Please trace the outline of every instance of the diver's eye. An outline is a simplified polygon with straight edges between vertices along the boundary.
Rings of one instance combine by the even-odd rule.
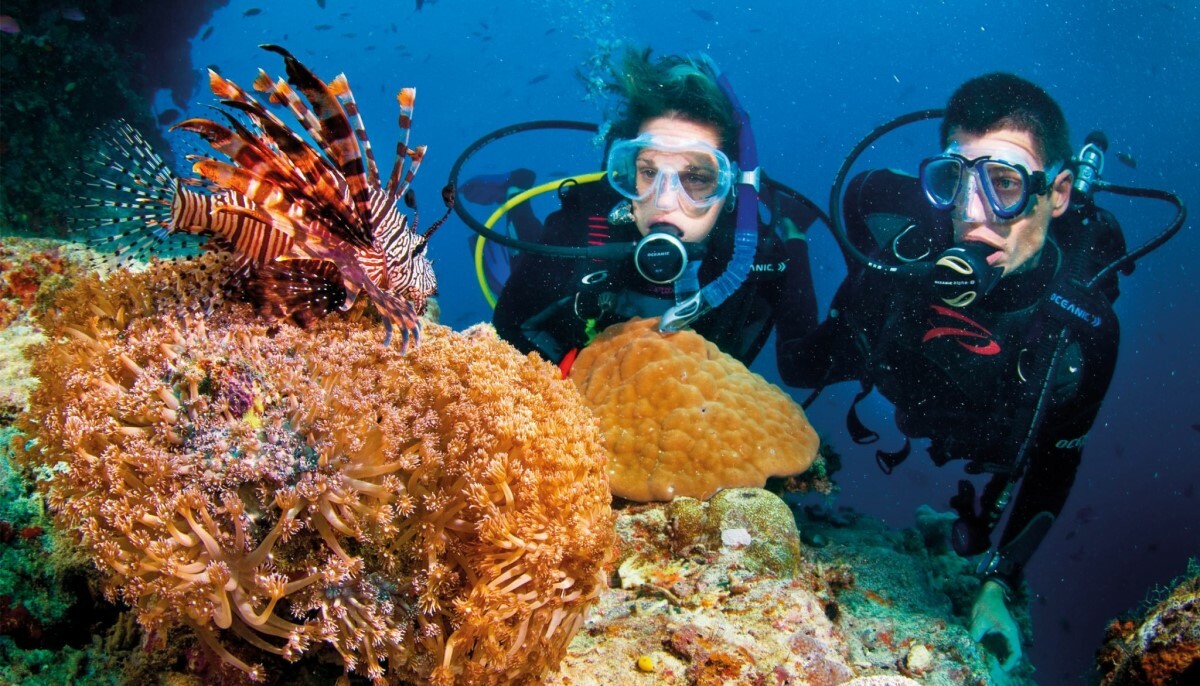
[[[650,166],[642,166],[638,168],[638,178],[644,181],[652,181],[658,176],[658,169]]]
[[[681,178],[681,182],[688,191],[710,191],[716,187],[715,177],[711,174],[702,172],[692,171],[684,174]]]

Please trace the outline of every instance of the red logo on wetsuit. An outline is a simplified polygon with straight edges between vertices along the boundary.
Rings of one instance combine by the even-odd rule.
[[[931,328],[923,336],[922,343],[945,336],[952,336],[957,343],[965,349],[973,353],[981,355],[995,355],[1001,351],[1000,345],[993,338],[992,332],[978,323],[957,311],[938,305],[931,305],[932,309],[939,315],[955,320],[956,325],[948,325],[938,326],[931,320]]]

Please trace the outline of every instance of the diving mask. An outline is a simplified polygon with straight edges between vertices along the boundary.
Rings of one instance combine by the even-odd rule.
[[[989,154],[969,159],[952,148],[945,153],[925,159],[921,164],[919,176],[925,195],[935,208],[942,210],[954,208],[968,220],[980,220],[967,216],[968,207],[980,190],[996,219],[1011,220],[1023,214],[1028,208],[1031,198],[1049,192],[1052,180],[1058,175],[1058,168],[1047,171],[1028,171],[1033,165],[1031,161],[1014,162]]]
[[[735,167],[725,153],[702,141],[644,133],[633,139],[617,141],[611,148],[606,168],[607,176],[612,187],[629,200],[642,202],[654,198],[656,203],[672,193],[691,209],[705,209],[728,197],[735,179]]]

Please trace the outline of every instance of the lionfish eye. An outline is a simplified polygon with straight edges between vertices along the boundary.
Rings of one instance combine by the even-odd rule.
[[[410,209],[416,209],[416,200],[415,193],[410,187],[405,193],[403,197],[404,202],[406,206]]]

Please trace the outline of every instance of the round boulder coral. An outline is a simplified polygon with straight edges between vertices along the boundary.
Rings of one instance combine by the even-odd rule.
[[[638,319],[608,328],[578,355],[569,377],[578,385],[586,401],[598,417],[609,454],[609,481],[614,495],[634,501],[666,501],[682,495],[705,500],[721,488],[764,486],[767,477],[799,474],[807,469],[817,454],[818,438],[799,407],[791,398],[693,331],[665,334],[657,332],[657,320]]]
[[[50,340],[36,356],[33,369],[41,384],[20,427],[30,439],[22,459],[37,470],[58,524],[80,542],[102,575],[108,596],[128,602],[148,631],[187,625],[227,662],[259,680],[272,671],[273,653],[289,661],[323,650],[379,684],[402,680],[436,684],[533,683],[558,662],[604,583],[602,568],[614,539],[602,448],[593,420],[572,385],[557,378],[555,367],[524,357],[484,327],[461,333],[430,324],[420,346],[407,354],[379,344],[378,322],[358,310],[320,320],[307,330],[263,319],[220,295],[230,267],[211,255],[190,266],[160,265],[141,275],[118,274],[106,282],[87,280],[65,293],[43,321]]]

